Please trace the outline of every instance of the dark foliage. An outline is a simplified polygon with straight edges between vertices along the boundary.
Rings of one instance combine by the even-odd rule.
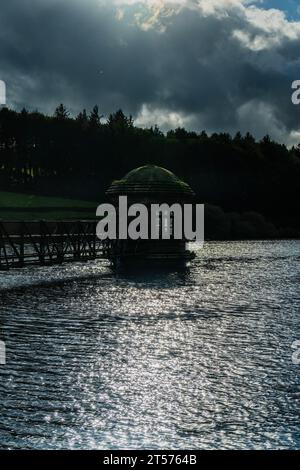
[[[56,110],[53,117],[24,110],[19,113],[6,108],[0,110],[0,190],[28,191],[40,194],[88,199],[101,202],[104,198],[104,192],[113,179],[118,179],[131,169],[147,163],[152,163],[168,168],[190,184],[197,194],[197,200],[210,205],[207,217],[207,230],[215,238],[233,238],[275,236],[297,236],[300,232],[299,205],[300,147],[290,149],[273,141],[267,136],[258,143],[248,132],[244,137],[239,133],[234,137],[224,133],[208,135],[203,131],[198,133],[179,128],[164,135],[158,128],[142,129],[135,126],[131,117],[126,117],[121,110],[111,115],[105,124],[97,106],[89,114],[84,110],[73,120],[62,103]]]

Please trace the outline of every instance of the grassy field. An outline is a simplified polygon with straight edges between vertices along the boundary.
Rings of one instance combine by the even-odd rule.
[[[89,207],[94,208],[96,203],[88,201],[74,200],[61,198],[51,197],[44,197],[40,196],[17,193],[9,192],[0,192],[0,207],[18,207],[22,208],[29,207],[27,208],[34,207]]]
[[[24,220],[44,219],[48,220],[59,219],[67,219],[74,218],[78,219],[95,218],[96,207],[99,205],[95,202],[75,200],[53,197],[45,197],[33,195],[9,192],[0,192],[0,219],[13,220],[11,219]]]

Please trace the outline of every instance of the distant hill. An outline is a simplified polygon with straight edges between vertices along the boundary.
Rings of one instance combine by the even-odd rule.
[[[300,145],[291,148],[273,141],[268,135],[258,141],[249,133],[232,135],[225,133],[214,133],[210,135],[198,129],[195,133],[180,127],[163,134],[158,127],[146,129],[135,126],[133,120],[120,110],[110,116],[103,124],[97,107],[89,114],[82,112],[75,118],[70,118],[68,112],[62,104],[57,109],[53,117],[24,110],[18,112],[6,108],[0,109],[0,190],[28,195],[6,196],[2,193],[2,215],[9,216],[9,208],[23,208],[24,214],[31,208],[33,217],[52,217],[59,213],[63,216],[75,216],[79,214],[95,214],[95,207],[106,199],[105,193],[112,181],[122,179],[127,172],[147,164],[153,164],[166,168],[190,185],[196,195],[196,201],[212,207],[220,208],[221,212],[210,211],[210,221],[224,213],[229,222],[219,232],[231,237],[261,237],[263,233],[283,237],[299,236],[300,230],[300,204],[299,193],[300,171]],[[41,199],[31,196],[31,194],[39,195]],[[41,198],[49,196],[51,200]]]

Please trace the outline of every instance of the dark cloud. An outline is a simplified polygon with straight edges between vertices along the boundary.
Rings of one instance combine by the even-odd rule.
[[[183,8],[173,16],[155,11],[149,12],[141,5],[125,6],[122,14],[117,15],[117,8],[112,2],[95,0],[11,0],[1,6],[0,29],[0,78],[7,82],[8,104],[19,109],[24,106],[52,113],[58,102],[64,102],[74,114],[84,107],[90,108],[97,102],[105,115],[119,107],[138,118],[138,122],[148,124],[157,122],[165,128],[182,123],[188,127],[198,129],[205,128],[209,131],[252,131],[259,137],[268,132],[275,138],[291,142],[298,137],[300,109],[291,104],[291,81],[300,78],[299,56],[300,40],[300,26],[293,36],[284,34],[281,23],[269,33],[259,26],[259,22],[249,21],[241,8],[229,8],[226,15],[210,14],[205,16],[195,9]]]

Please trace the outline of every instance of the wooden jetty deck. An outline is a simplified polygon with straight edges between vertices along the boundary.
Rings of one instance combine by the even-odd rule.
[[[60,264],[64,262],[74,262],[108,258],[109,248],[109,244],[98,239],[96,235],[97,220],[59,220],[57,221],[0,221],[0,270],[6,270],[16,267],[23,267],[29,265],[47,265]]]

